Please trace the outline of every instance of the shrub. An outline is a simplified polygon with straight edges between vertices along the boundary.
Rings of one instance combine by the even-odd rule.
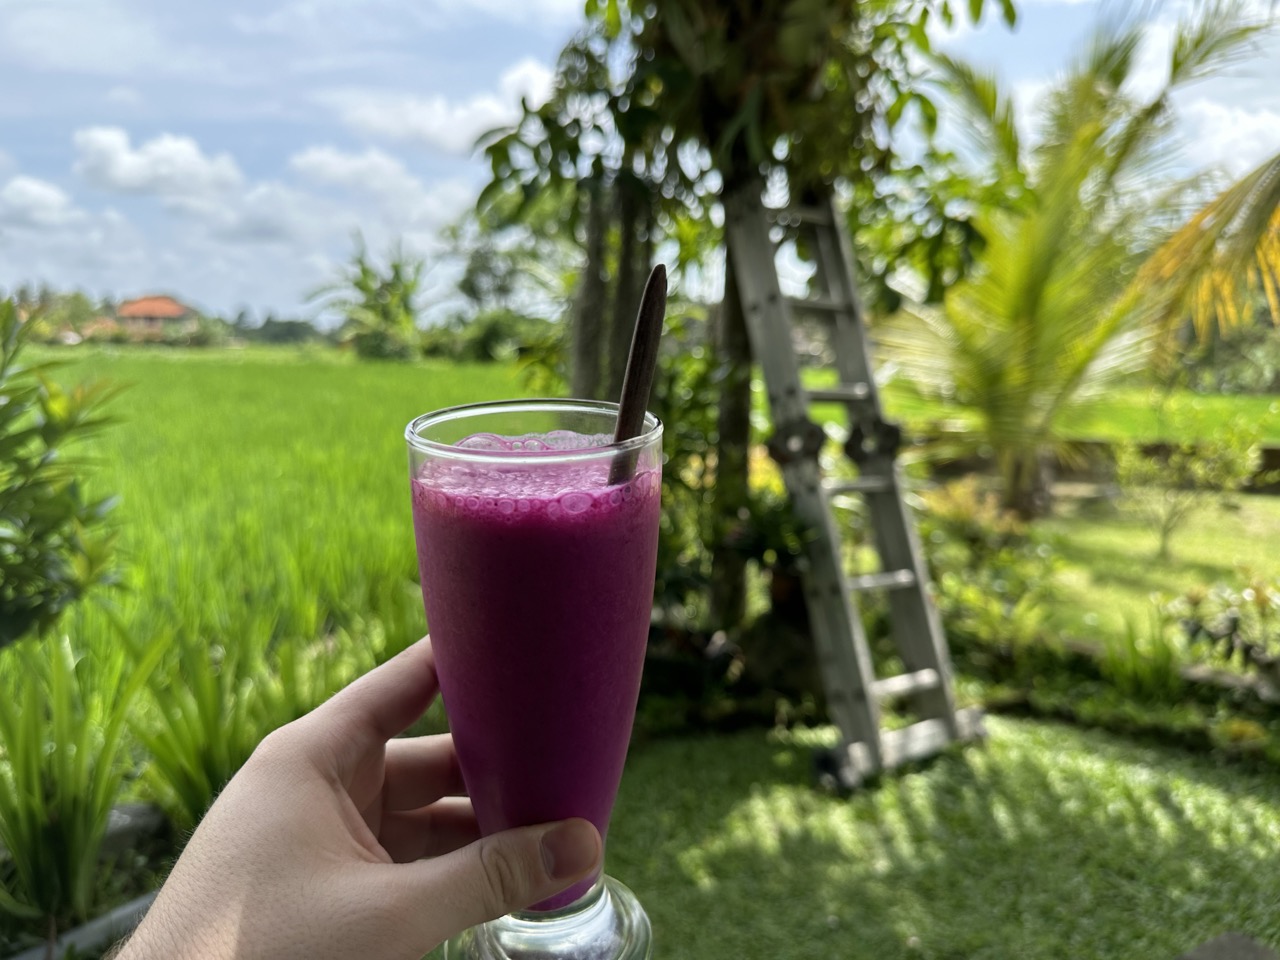
[[[1244,488],[1257,471],[1261,461],[1259,426],[1237,416],[1220,428],[1210,440],[1182,443],[1148,451],[1132,442],[1116,446],[1117,478],[1123,490],[1126,507],[1147,521],[1159,533],[1157,559],[1168,560],[1173,536],[1193,512],[1212,504],[1225,505],[1227,496]]]
[[[114,391],[101,384],[80,385],[66,391],[49,377],[53,364],[22,365],[20,358],[31,329],[21,322],[13,302],[0,300],[0,647],[26,635],[51,630],[64,610],[92,586],[109,578],[112,534],[105,523],[114,501],[86,497],[79,472],[84,463],[68,456],[66,448],[107,424],[101,408]]]
[[[420,335],[416,325],[419,311],[419,296],[425,265],[421,259],[406,255],[398,245],[389,254],[385,268],[379,267],[368,253],[362,240],[357,239],[357,249],[335,283],[315,294],[328,299],[328,306],[339,311],[345,319],[339,334],[340,341],[353,346],[360,357],[368,359],[407,360],[419,356]]]
[[[1126,697],[1146,702],[1177,704],[1186,685],[1181,670],[1184,652],[1167,618],[1153,612],[1144,631],[1131,621],[1123,634],[1107,636],[1100,666],[1102,676]]]
[[[996,493],[983,490],[977,478],[970,477],[921,494],[920,532],[936,591],[936,599],[953,652],[970,658],[973,666],[988,661],[982,650],[1020,648],[1045,638],[1049,608],[1056,597],[1053,580],[1059,561],[1050,543],[1036,536],[1015,514],[1002,508]]]
[[[387,633],[359,637],[337,630],[322,639],[281,638],[274,635],[275,617],[266,613],[245,613],[224,636],[166,635],[128,644],[134,659],[141,664],[159,656],[161,665],[148,682],[150,709],[133,712],[129,724],[151,758],[144,775],[149,789],[179,829],[194,828],[220,790],[243,765],[262,738],[275,729],[304,715],[354,678],[400,648],[387,642]]]
[[[1209,590],[1195,589],[1164,604],[1159,609],[1160,615],[1180,628],[1192,653],[1204,662],[1256,672],[1280,692],[1280,583],[1256,579],[1240,588],[1220,584]]]
[[[18,917],[41,920],[51,949],[60,929],[74,919],[84,919],[92,906],[101,870],[100,855],[109,815],[130,765],[125,723],[136,697],[158,660],[159,649],[132,665],[120,647],[95,649],[90,657],[76,653],[67,639],[40,644],[29,638],[8,651],[0,661],[0,748],[7,762],[0,767],[0,841],[8,850],[7,878],[0,872],[0,908]]]
[[[459,319],[429,328],[422,333],[422,352],[428,356],[437,356],[460,361],[487,362],[522,359],[530,349],[540,348],[549,340],[558,340],[559,326],[550,321],[505,309],[483,311],[470,319]]]
[[[651,408],[664,424],[663,448],[664,458],[661,521],[656,602],[672,618],[696,621],[705,609],[711,574],[711,544],[717,542],[722,522],[736,522],[737,518],[718,519],[713,508],[714,460],[707,457],[718,441],[718,397],[722,369],[704,346],[696,323],[680,315],[669,319],[655,377]]]

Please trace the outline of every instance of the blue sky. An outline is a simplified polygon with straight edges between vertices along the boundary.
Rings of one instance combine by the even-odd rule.
[[[556,53],[581,17],[579,0],[75,0],[0,0],[0,265],[0,287],[30,280],[121,297],[166,290],[209,310],[307,315],[306,294],[332,276],[359,228],[377,250],[401,236],[407,247],[429,255],[438,248],[439,231],[472,201],[485,169],[469,148],[477,133],[513,118],[520,95],[536,96],[546,88]],[[1189,167],[1224,166],[1236,173],[1280,150],[1280,41],[1271,39],[1238,75],[1194,88],[1178,103],[1188,141],[1184,162]],[[1020,0],[1021,20],[1016,34],[995,25],[959,30],[942,41],[1012,83],[1022,104],[1031,104],[1096,18],[1097,0]],[[1151,80],[1172,12],[1188,0],[1169,0],[1151,23]]]

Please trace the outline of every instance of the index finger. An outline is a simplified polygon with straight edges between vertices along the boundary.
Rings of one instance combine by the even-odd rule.
[[[386,662],[365,674],[329,699],[305,718],[307,729],[326,745],[335,765],[335,773],[346,783],[363,758],[375,749],[381,750],[389,740],[406,729],[424,713],[438,692],[438,684],[429,635],[423,638]]]

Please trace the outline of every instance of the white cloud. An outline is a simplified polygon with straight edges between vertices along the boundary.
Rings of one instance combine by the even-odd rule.
[[[150,75],[206,71],[212,66],[206,57],[192,49],[181,49],[162,34],[155,23],[135,10],[114,0],[11,0],[0,8],[0,46],[19,64],[37,69],[96,75],[121,76],[143,73]]]
[[[421,224],[442,225],[458,213],[473,198],[469,184],[463,179],[455,178],[438,181],[429,187],[408,171],[399,159],[374,147],[359,153],[348,153],[329,146],[314,146],[294,155],[290,160],[290,168],[314,182],[342,188],[358,195],[364,195],[379,202],[385,214],[406,225]]]
[[[452,100],[440,94],[426,96],[371,90],[338,90],[322,95],[321,100],[334,108],[342,122],[359,133],[401,142],[418,142],[452,153],[467,153],[485,131],[513,122],[518,116],[518,103],[522,95],[538,103],[550,93],[553,71],[537,61],[527,57],[500,74],[497,91],[478,94],[463,100]]]
[[[526,98],[535,105],[540,105],[549,97],[552,91],[554,72],[543,63],[533,58],[524,58],[502,73],[499,79],[499,89],[503,97],[517,103],[522,98]]]
[[[82,220],[85,214],[75,207],[70,196],[55,184],[29,176],[19,175],[10,179],[0,191],[0,224],[11,226],[35,228],[59,228]]]
[[[1248,108],[1201,97],[1184,106],[1183,113],[1190,131],[1187,154],[1197,167],[1221,167],[1236,176],[1243,174],[1270,156],[1280,153],[1280,111],[1263,108]]]
[[[376,148],[370,148],[361,153],[347,153],[330,146],[313,146],[291,157],[289,164],[292,169],[315,182],[382,195],[402,197],[422,193],[422,182],[408,172],[400,160]]]
[[[243,177],[233,158],[227,152],[208,157],[190,137],[163,134],[134,148],[126,131],[118,127],[91,127],[76,131],[72,138],[78,154],[74,170],[95,186],[116,192],[150,194],[175,197],[204,196],[221,193],[242,185]]]

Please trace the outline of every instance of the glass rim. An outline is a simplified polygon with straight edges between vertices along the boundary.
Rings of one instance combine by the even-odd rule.
[[[484,414],[558,412],[577,410],[586,413],[612,413],[616,416],[620,405],[614,402],[551,398],[531,398],[496,401],[485,401],[451,406],[423,414],[410,421],[405,430],[405,439],[411,450],[441,458],[494,463],[541,463],[581,461],[615,456],[621,453],[641,450],[657,441],[663,433],[662,420],[646,410],[643,430],[638,436],[622,442],[567,450],[499,450],[467,448],[425,438],[418,432],[428,426],[465,419]]]

